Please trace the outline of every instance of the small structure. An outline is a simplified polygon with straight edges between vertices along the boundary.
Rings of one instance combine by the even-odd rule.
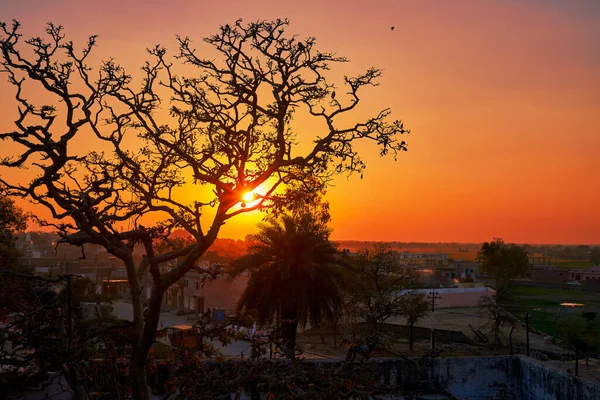
[[[119,297],[123,294],[129,292],[128,279],[108,279],[102,281],[102,293],[107,294],[113,297]]]
[[[187,325],[175,325],[169,329],[169,338],[172,345],[176,347],[184,347],[188,348],[193,347],[197,344],[197,336],[196,331],[193,326]]]

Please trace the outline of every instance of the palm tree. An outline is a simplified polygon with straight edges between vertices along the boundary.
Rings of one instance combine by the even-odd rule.
[[[341,291],[342,275],[340,270],[341,262],[336,246],[329,239],[330,230],[326,226],[325,219],[313,212],[283,214],[277,218],[273,217],[259,225],[259,232],[249,237],[250,243],[248,254],[234,261],[232,265],[232,275],[236,276],[244,272],[250,273],[248,284],[238,303],[238,312],[256,311],[260,324],[272,323],[275,317],[280,319],[286,355],[294,359],[297,325],[304,327],[308,324],[317,327],[323,319],[333,320],[340,312],[342,305],[342,296]]]

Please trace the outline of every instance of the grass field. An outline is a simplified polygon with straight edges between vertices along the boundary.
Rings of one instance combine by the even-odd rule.
[[[598,293],[579,291],[540,288],[536,287],[513,286],[510,290],[514,300],[514,304],[506,306],[515,315],[524,321],[526,312],[530,314],[530,322],[532,327],[547,334],[554,336],[559,336],[557,329],[557,322],[561,320],[580,315],[584,311],[598,313],[595,322],[596,329],[600,332],[600,297]],[[572,306],[560,305],[566,303],[582,304],[580,306]]]
[[[588,268],[592,266],[593,265],[592,263],[588,261],[576,260],[559,260],[553,263],[557,268],[564,269],[569,269]]]

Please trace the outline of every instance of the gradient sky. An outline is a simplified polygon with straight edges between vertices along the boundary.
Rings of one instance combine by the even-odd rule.
[[[228,1],[224,0],[204,1],[56,1],[0,0],[0,20],[20,19],[27,35],[41,34],[45,22],[52,21],[65,26],[68,38],[82,44],[90,33],[100,35],[96,56],[102,60],[112,56],[133,71],[145,60],[145,48],[160,43],[174,49],[174,34],[187,35],[197,40],[240,17],[248,20],[290,17],[292,32],[317,38],[319,48],[347,56],[352,62],[336,70],[340,75],[356,73],[373,66],[385,69],[380,87],[365,92],[365,114],[389,106],[413,133],[406,138],[410,149],[395,162],[390,158],[380,159],[372,146],[360,147],[368,168],[363,179],[339,177],[329,192],[335,239],[476,242],[498,237],[518,243],[600,243],[600,0],[355,1]],[[10,129],[14,108],[13,89],[1,79],[0,86],[0,130]],[[222,236],[240,238],[253,231],[257,216],[243,216],[225,225]]]

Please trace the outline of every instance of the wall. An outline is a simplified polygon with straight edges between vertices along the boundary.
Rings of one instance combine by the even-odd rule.
[[[463,357],[415,360],[411,359],[373,359],[368,365],[375,379],[374,384],[385,393],[445,391],[452,394],[457,400],[583,400],[600,400],[600,383],[585,380],[546,366],[537,360],[522,356],[495,356],[493,357]],[[307,360],[302,364],[303,368],[320,370],[324,373],[334,373],[340,366],[339,361],[327,360]]]
[[[600,400],[600,383],[588,381],[546,366],[539,361],[524,356],[497,356],[495,357],[468,357],[437,359],[410,359],[406,358],[382,359],[373,359],[367,363],[357,362],[345,365],[352,374],[371,380],[381,394],[388,394],[387,399],[400,398],[401,393],[416,393],[449,392],[458,400]],[[331,374],[339,375],[341,364],[338,360],[314,360],[306,360],[294,367],[291,363],[284,361],[275,361],[263,364],[264,374],[269,375],[269,369],[280,371],[300,367],[308,376],[321,376]],[[55,399],[70,399],[70,392],[61,393],[59,381],[63,378],[58,374],[47,388],[38,391],[33,390],[21,399],[44,399],[46,393],[56,395]],[[216,363],[210,360],[206,363],[225,372],[238,371],[240,361],[231,361]]]
[[[600,399],[600,385],[597,383],[581,379],[565,372],[547,367],[536,361],[525,357],[519,357],[520,361],[520,382],[522,391],[520,399],[525,400],[575,400]]]

